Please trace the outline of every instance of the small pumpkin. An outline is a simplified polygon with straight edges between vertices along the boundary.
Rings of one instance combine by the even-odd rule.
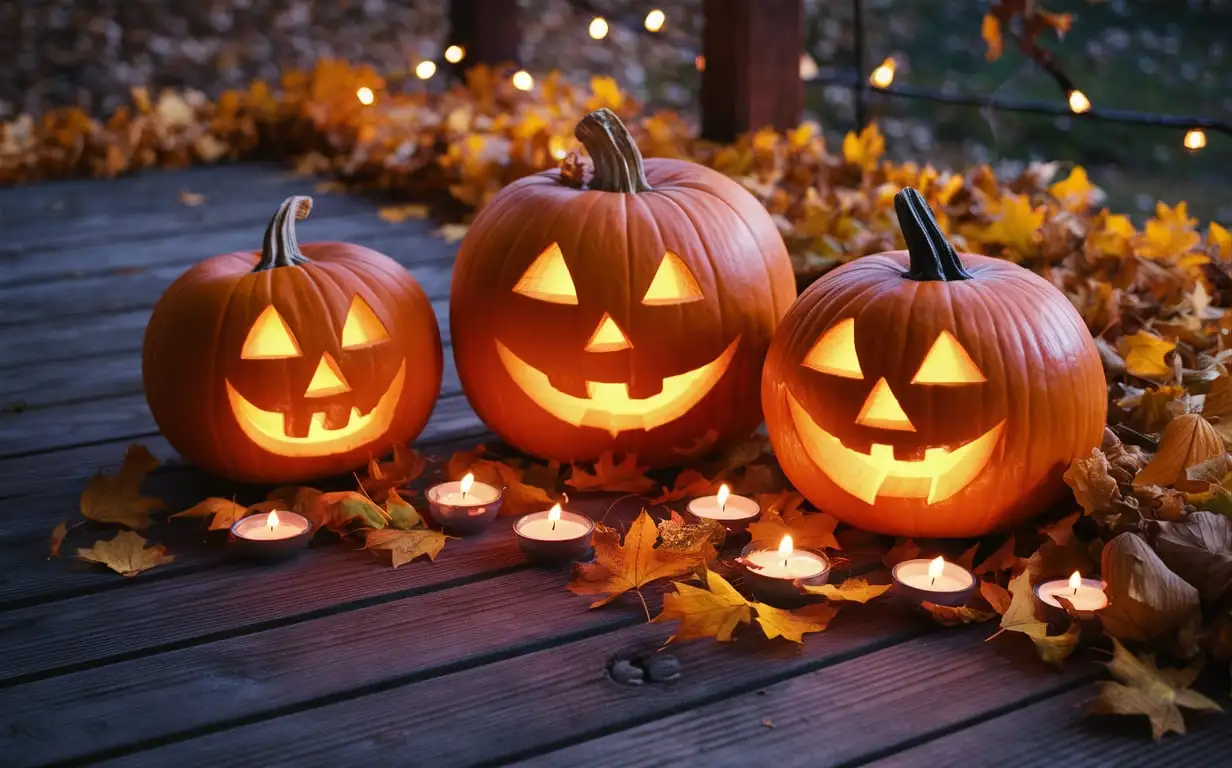
[[[526,177],[501,190],[477,216],[461,246],[453,276],[450,314],[454,352],[461,383],[476,412],[501,438],[529,454],[564,461],[594,460],[606,451],[637,455],[640,464],[658,466],[679,463],[701,448],[714,447],[748,436],[762,420],[758,395],[761,366],[774,329],[796,294],[791,264],[778,230],[762,205],[735,182],[708,168],[676,159],[644,159],[625,127],[611,110],[602,109],[583,117],[575,132],[595,164],[585,184],[572,181],[554,170]]]
[[[426,295],[409,273],[390,258],[358,245],[336,242],[297,244],[294,224],[311,210],[312,198],[296,196],[283,201],[268,227],[261,252],[239,252],[212,257],[192,267],[169,287],[155,307],[144,336],[143,375],[147,401],[163,435],[186,459],[216,474],[253,482],[289,482],[343,473],[417,436],[428,420],[440,388],[443,361],[438,323]]]
[[[1067,492],[1061,476],[1070,462],[1100,444],[1106,417],[1106,386],[1098,352],[1080,316],[1061,292],[1037,274],[1006,261],[954,252],[920,193],[908,188],[895,197],[895,208],[908,250],[866,256],[832,271],[805,290],[777,331],[764,369],[762,395],[770,439],[787,478],[816,506],[857,527],[884,534],[924,537],[972,537],[1015,525],[1040,512]]]

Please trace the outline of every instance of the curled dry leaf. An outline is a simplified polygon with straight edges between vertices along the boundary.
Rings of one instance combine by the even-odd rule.
[[[940,605],[924,601],[921,605],[934,621],[942,626],[950,627],[968,624],[989,622],[997,617],[997,612],[979,605],[970,605],[955,607]]]
[[[653,491],[658,485],[655,481],[645,475],[646,468],[637,466],[635,455],[631,454],[624,457],[619,463],[615,463],[612,452],[608,451],[603,453],[595,464],[593,473],[587,471],[577,465],[573,465],[571,475],[565,482],[579,491],[607,491],[644,494]]]
[[[845,601],[863,604],[884,594],[892,587],[888,584],[880,585],[869,584],[867,580],[861,577],[847,578],[841,585],[824,584],[816,586],[800,585],[806,593],[821,595],[829,600],[838,602]]]
[[[1169,569],[1144,540],[1136,534],[1124,533],[1116,537],[1103,548],[1101,570],[1110,604],[1099,612],[1105,631],[1114,638],[1124,640],[1151,641],[1173,632],[1199,615],[1200,604],[1197,590]]]
[[[1105,454],[1099,448],[1093,448],[1089,457],[1074,460],[1064,474],[1064,479],[1073,491],[1076,499],[1088,516],[1095,516],[1113,509],[1114,502],[1120,500],[1121,496],[1116,480],[1110,475],[1111,466]]]
[[[324,494],[319,489],[303,486],[283,486],[274,489],[268,494],[266,502],[250,507],[249,512],[269,511],[269,509],[286,509],[297,513],[308,519],[314,532],[331,524],[333,509],[323,500]]]
[[[803,635],[824,631],[840,610],[836,604],[825,603],[809,605],[793,610],[788,610],[760,603],[751,603],[757,614],[756,620],[768,640],[780,637],[795,643],[803,643]]]
[[[48,559],[56,557],[60,557],[62,544],[67,534],[67,523],[61,522],[54,528],[49,540],[49,552]]]
[[[1187,482],[1186,470],[1217,456],[1223,455],[1225,451],[1222,439],[1212,425],[1199,414],[1185,414],[1173,419],[1164,430],[1156,455],[1133,480],[1135,486],[1159,485],[1164,486],[1176,486],[1184,490]]]
[[[410,530],[426,527],[426,523],[414,506],[400,496],[396,490],[390,489],[387,494],[384,509],[389,528],[401,530]]]
[[[441,552],[445,544],[446,537],[442,532],[426,528],[420,528],[412,530],[382,529],[378,530],[370,529],[364,530],[365,549],[387,551],[391,554],[391,564],[395,569],[421,556],[426,556],[432,561]]]
[[[1157,741],[1169,732],[1186,734],[1186,728],[1181,709],[1222,712],[1220,705],[1202,694],[1189,689],[1201,670],[1200,666],[1177,669],[1162,669],[1157,666],[1153,654],[1133,655],[1119,642],[1114,639],[1114,658],[1108,665],[1109,671],[1119,682],[1098,682],[1100,693],[1089,709],[1087,714],[1106,715],[1144,715],[1150,720],[1153,738]]]
[[[1161,380],[1173,374],[1173,368],[1166,358],[1176,347],[1176,343],[1159,337],[1146,331],[1139,331],[1132,335],[1121,337],[1119,344],[1119,350],[1125,362],[1127,373],[1146,379]]]
[[[151,513],[166,506],[160,498],[140,496],[140,487],[146,475],[159,465],[157,460],[142,444],[133,444],[126,451],[121,469],[114,475],[96,474],[89,481],[80,499],[80,509],[83,516],[96,522],[118,524],[137,530],[143,530],[149,527]]]
[[[748,529],[751,536],[751,544],[773,548],[779,545],[784,535],[791,535],[795,547],[799,549],[838,549],[840,545],[833,534],[838,524],[837,518],[821,512],[806,513],[797,505],[781,515],[775,512],[763,511],[759,519],[749,525]]]
[[[678,620],[679,626],[668,642],[675,640],[681,641],[710,637],[720,642],[730,641],[737,626],[751,622],[752,612],[751,604],[720,575],[712,571],[706,570],[706,589],[679,582],[674,582],[675,592],[665,594],[662,611],[653,619],[654,623]]]
[[[1162,562],[1173,572],[1195,587],[1203,601],[1216,605],[1232,595],[1232,519],[1206,511],[1195,511],[1182,521],[1155,523],[1151,529],[1151,541]]]
[[[699,520],[695,523],[688,523],[676,512],[672,510],[670,518],[659,522],[658,527],[660,546],[670,549],[690,551],[699,547],[704,542],[710,542],[716,549],[721,546],[726,536],[725,528],[715,520],[707,518]]]
[[[355,527],[382,529],[386,527],[389,522],[384,510],[363,494],[353,491],[322,492],[319,503],[328,511],[328,521],[325,526],[336,533],[343,534]]]
[[[427,464],[427,459],[414,450],[402,444],[395,444],[392,461],[379,462],[374,458],[369,460],[367,474],[361,477],[359,481],[362,491],[375,502],[383,503],[390,490],[408,485],[422,474]]]
[[[1020,632],[1033,639],[1042,638],[1047,635],[1047,623],[1038,619],[1035,612],[1036,607],[1034,595],[1031,584],[1029,571],[1025,571],[1009,581],[1008,593],[1011,601],[1001,616],[1000,631]]]
[[[161,543],[146,547],[149,542],[143,537],[130,531],[119,531],[115,537],[109,540],[96,542],[89,548],[81,548],[77,550],[76,557],[84,561],[103,565],[124,576],[131,577],[162,564],[171,563],[175,557],[166,553],[166,549]]]
[[[229,530],[234,524],[247,515],[249,511],[249,507],[237,503],[233,500],[219,497],[210,497],[187,509],[169,516],[169,519],[188,518],[210,518],[208,530],[212,531],[223,530]]]
[[[1071,621],[1067,631],[1059,635],[1047,635],[1040,637],[1032,637],[1035,647],[1040,658],[1044,662],[1059,666],[1071,655],[1078,646],[1081,638],[1081,625],[1076,621]]]
[[[1064,545],[1059,545],[1050,539],[1043,541],[1038,549],[1027,561],[1027,572],[1037,581],[1052,578],[1067,577],[1075,571],[1086,573],[1094,573],[1097,562],[1091,558],[1090,552],[1087,544],[1075,538],[1069,538]]]
[[[712,545],[707,541],[699,543],[693,550],[681,550],[655,546],[658,536],[658,528],[644,509],[633,523],[622,541],[619,531],[597,522],[592,540],[595,556],[592,562],[576,564],[567,589],[579,595],[605,595],[589,607],[595,608],[605,605],[626,592],[639,590],[653,581],[680,576],[703,568],[716,554]]]

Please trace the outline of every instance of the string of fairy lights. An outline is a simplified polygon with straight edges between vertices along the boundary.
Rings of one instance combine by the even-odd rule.
[[[867,76],[867,84],[874,93],[960,105],[988,107],[1011,111],[1078,115],[1115,122],[1186,128],[1181,144],[1192,153],[1207,147],[1207,130],[1213,130],[1232,136],[1232,125],[1208,118],[1160,115],[1119,110],[1096,110],[1089,98],[1055,67],[1046,68],[1066,97],[1065,109],[1054,104],[974,96],[957,96],[915,88],[894,85],[898,64],[894,57],[887,57]],[[583,15],[591,15],[586,32],[592,40],[599,41],[610,35],[614,22],[594,10],[589,0],[570,0],[570,4]],[[822,78],[814,59],[806,52],[800,55],[800,76],[802,80],[823,84],[841,82],[857,89],[865,88],[857,68],[855,82],[849,77]],[[666,13],[655,7],[646,13],[638,33],[657,35],[663,31],[668,21]],[[532,91],[535,85],[534,76],[525,69],[518,69],[510,75],[511,84],[520,91]],[[426,59],[417,63],[413,70],[415,77],[423,81],[431,80],[439,72],[435,60]],[[466,57],[465,47],[454,44],[443,51],[443,60],[452,65],[460,64]],[[361,104],[367,106],[375,103],[376,95],[370,87],[358,88],[356,95]],[[705,71],[705,56],[698,53],[694,59],[695,69]]]

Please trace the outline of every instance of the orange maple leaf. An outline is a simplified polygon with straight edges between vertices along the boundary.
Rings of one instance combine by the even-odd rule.
[[[1156,380],[1171,376],[1175,370],[1166,360],[1167,355],[1176,348],[1176,343],[1162,338],[1144,330],[1140,330],[1133,334],[1121,338],[1118,342],[1118,350],[1125,361],[1126,371],[1132,375]]]
[[[1080,166],[1075,166],[1066,179],[1053,183],[1048,189],[1049,193],[1055,198],[1068,210],[1078,213],[1085,212],[1093,205],[1098,204],[1104,195],[1102,191],[1091,183],[1084,168]]]
[[[369,460],[367,474],[359,479],[362,490],[375,501],[383,502],[391,489],[405,486],[421,475],[427,464],[427,458],[419,455],[418,452],[401,444],[395,444],[393,452],[393,460],[382,463],[373,458]]]
[[[619,463],[615,463],[612,451],[605,451],[595,464],[593,473],[573,464],[571,476],[564,482],[580,491],[612,491],[632,493],[647,493],[657,487],[658,483],[645,475],[646,468],[637,466],[635,454],[628,454]]]
[[[89,548],[81,548],[77,550],[76,557],[83,561],[101,564],[126,577],[131,577],[157,566],[174,561],[174,556],[168,555],[164,546],[157,544],[147,548],[148,541],[138,534],[126,530],[118,532],[113,539],[96,542]]]
[[[157,459],[141,444],[133,444],[127,449],[121,469],[114,475],[96,474],[91,478],[81,496],[80,507],[83,516],[97,522],[119,524],[137,530],[143,530],[149,526],[151,512],[165,508],[164,502],[160,498],[140,496],[140,486],[146,475],[158,465]]]
[[[473,473],[477,480],[503,489],[501,515],[517,515],[548,509],[556,502],[544,489],[525,482],[523,469],[496,459],[482,458],[487,449],[481,445],[471,451],[454,453],[447,464],[446,473],[449,480],[460,480],[467,473]]]
[[[400,529],[367,529],[363,531],[365,539],[364,548],[369,550],[388,551],[391,555],[391,565],[395,569],[421,556],[425,556],[432,561],[440,553],[446,543],[446,535],[441,532],[424,527],[406,530]]]
[[[793,610],[789,610],[760,603],[753,603],[757,616],[757,621],[766,637],[770,639],[780,637],[795,643],[802,643],[804,634],[824,631],[839,609],[837,605],[829,603],[809,605]]]
[[[1002,244],[1006,249],[1005,257],[1013,261],[1019,261],[1034,253],[1040,238],[1039,230],[1043,222],[1044,207],[1033,207],[1027,195],[1006,194],[1000,198],[992,215],[992,223],[985,228],[984,237],[988,242]]]
[[[169,516],[169,519],[192,517],[207,517],[211,518],[208,530],[212,531],[221,530],[228,530],[238,521],[247,515],[249,511],[249,507],[237,503],[233,500],[219,497],[210,497],[187,509]]]
[[[1212,257],[1222,262],[1232,261],[1232,232],[1215,222],[1211,222],[1208,231],[1208,248]]]
[[[1175,265],[1194,263],[1194,259],[1206,259],[1201,254],[1191,254],[1201,241],[1201,235],[1196,231],[1197,219],[1188,216],[1187,203],[1183,201],[1171,208],[1162,202],[1156,202],[1156,216],[1147,221],[1143,232],[1134,239],[1133,245],[1138,255],[1151,260]]]
[[[779,545],[784,535],[790,534],[795,547],[801,549],[841,548],[834,535],[838,520],[832,516],[821,512],[805,513],[798,504],[785,511],[782,515],[775,511],[764,511],[757,521],[748,525],[752,545],[762,545],[773,548]]]
[[[644,509],[631,526],[622,543],[619,531],[597,522],[592,540],[595,555],[594,562],[576,564],[573,577],[566,588],[578,595],[606,595],[589,606],[593,608],[605,605],[628,591],[636,591],[641,598],[640,589],[653,581],[680,576],[698,569],[715,556],[715,550],[708,541],[700,541],[694,548],[686,550],[655,547],[659,529]]]
[[[867,172],[875,171],[879,162],[885,151],[885,140],[878,127],[875,123],[870,123],[858,134],[850,131],[845,135],[842,146],[843,157],[848,162]]]
[[[737,625],[750,623],[752,616],[751,604],[720,575],[708,570],[706,574],[707,589],[679,582],[673,582],[677,592],[665,594],[662,611],[652,621],[658,623],[669,621],[679,621],[679,627],[667,642],[713,637],[720,642],[730,641]]]

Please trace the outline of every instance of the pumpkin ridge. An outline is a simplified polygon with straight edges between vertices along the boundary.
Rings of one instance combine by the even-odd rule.
[[[307,218],[312,208],[312,197],[299,195],[286,198],[272,217],[265,233],[260,258],[253,271],[258,272],[280,267],[303,265],[309,261],[299,248],[295,228],[295,221]]]

